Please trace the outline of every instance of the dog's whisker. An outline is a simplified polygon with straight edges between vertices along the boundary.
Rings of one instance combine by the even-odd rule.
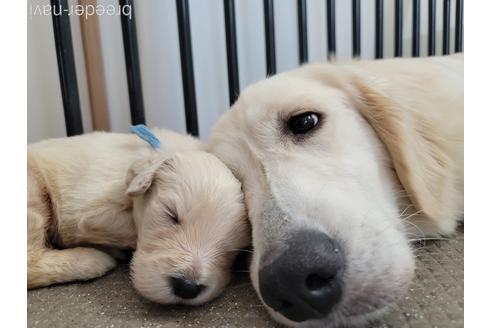
[[[412,214],[407,216],[407,217],[401,219],[406,220],[407,220],[415,216],[423,213],[423,211],[421,210],[419,210],[417,211]]]
[[[423,237],[421,238],[409,239],[410,242],[424,241],[427,240],[447,240],[447,241],[451,240],[450,238],[442,237]]]
[[[234,252],[244,252],[253,254],[254,252],[252,250],[244,249],[232,249],[229,251]]]
[[[419,232],[420,232],[420,235],[413,233],[410,235],[418,236],[422,236],[420,237],[424,238],[425,234],[423,230],[414,223],[409,221],[402,221],[403,223],[413,227],[414,228]],[[424,247],[425,245],[425,238],[424,241]]]
[[[400,218],[404,215],[409,208],[413,206],[414,205],[409,204],[411,205],[406,206],[404,210],[399,215]]]

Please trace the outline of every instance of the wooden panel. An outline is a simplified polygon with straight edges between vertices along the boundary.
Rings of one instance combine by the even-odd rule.
[[[106,83],[104,73],[104,68],[100,36],[99,21],[99,15],[81,15],[80,19],[86,69],[92,117],[93,129],[96,130],[110,131],[110,125],[107,101]],[[79,4],[85,6],[97,6],[97,0],[79,0]]]

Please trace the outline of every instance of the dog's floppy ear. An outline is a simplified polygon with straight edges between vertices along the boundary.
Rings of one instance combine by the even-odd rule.
[[[443,142],[436,133],[435,126],[411,108],[405,107],[395,99],[384,94],[383,88],[379,88],[376,84],[371,84],[357,80],[352,84],[357,90],[355,100],[357,108],[373,128],[387,149],[391,158],[398,177],[416,209],[423,212],[428,218],[438,221],[446,214],[449,200],[448,194],[452,187],[452,163],[444,151]]]
[[[133,197],[139,196],[145,193],[150,187],[154,181],[157,170],[165,164],[170,161],[165,157],[157,157],[157,158],[138,160],[132,164],[128,170],[126,180],[127,189],[126,192],[127,195]]]

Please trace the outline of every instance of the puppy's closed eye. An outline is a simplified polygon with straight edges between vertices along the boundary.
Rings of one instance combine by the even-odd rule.
[[[171,210],[169,207],[165,207],[165,213],[166,217],[170,219],[174,224],[180,224],[180,221],[178,216],[175,211]]]

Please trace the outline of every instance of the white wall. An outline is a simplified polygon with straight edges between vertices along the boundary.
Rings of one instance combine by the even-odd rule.
[[[51,18],[43,16],[36,16],[28,19],[27,40],[27,90],[28,94],[27,103],[27,129],[28,133],[27,138],[29,143],[35,141],[45,138],[64,136],[65,132],[62,103],[60,93],[56,57],[53,38],[53,31],[51,25]],[[42,1],[30,1],[31,5]]]
[[[181,132],[186,132],[185,124],[175,0],[136,0],[135,5],[146,119],[149,126],[165,127]],[[201,137],[206,139],[212,125],[221,114],[228,109],[228,91],[223,6],[223,0],[189,0],[190,8],[198,117]],[[30,142],[44,138],[64,135],[64,128],[54,47],[51,17],[36,17],[28,21],[28,138]],[[114,131],[127,132],[130,121],[129,107],[120,20],[119,16],[101,16],[100,23],[111,126]],[[265,77],[265,56],[263,10],[262,0],[236,0],[236,22],[241,89]],[[277,71],[281,72],[298,67],[296,0],[274,0],[277,62]],[[308,19],[308,46],[310,62],[326,61],[326,0],[309,0],[307,9]],[[336,5],[336,33],[337,59],[349,59],[351,55],[351,0],[337,0]],[[363,0],[361,4],[361,58],[374,58],[374,0]],[[77,68],[86,131],[90,129],[90,116],[88,112],[87,88],[83,66],[78,19],[72,19],[72,31],[76,50]],[[385,46],[384,57],[393,57],[394,1],[385,1]],[[412,0],[404,0],[404,56],[410,56]],[[427,0],[421,1],[421,54],[427,54]],[[437,54],[442,52],[442,0],[437,0]],[[451,4],[451,50],[454,49],[454,16],[455,0]],[[99,0],[99,3],[117,5],[118,0]]]
[[[62,102],[58,72],[52,23],[52,17],[35,14],[35,8],[50,4],[50,0],[29,0],[27,8],[28,21],[27,32],[27,132],[28,144],[42,139],[66,136]],[[79,93],[83,123],[85,131],[92,131],[89,100],[82,43],[80,31],[80,23],[78,19],[71,19],[72,36],[76,66],[76,71],[79,88]],[[73,5],[77,0],[70,0]]]

